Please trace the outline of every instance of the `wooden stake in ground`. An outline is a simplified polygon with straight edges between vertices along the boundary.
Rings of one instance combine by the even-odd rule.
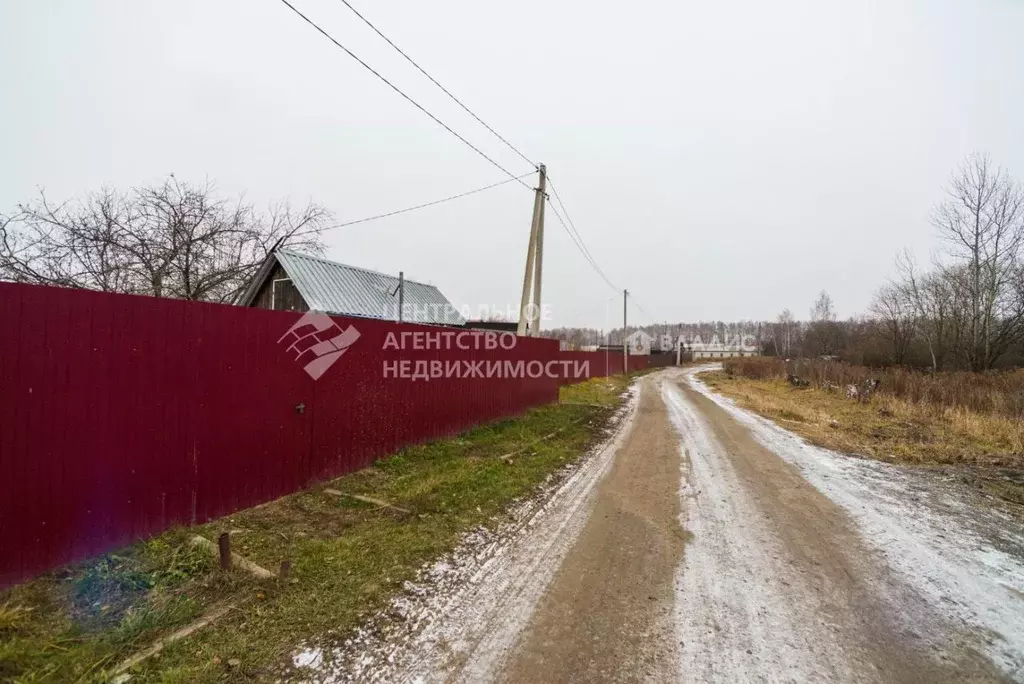
[[[236,553],[230,552],[230,547],[228,547],[229,557],[230,558],[228,567],[235,566],[247,571],[261,579],[267,579],[276,577],[276,574],[248,560]],[[216,545],[207,539],[198,535],[191,536],[190,542],[194,545],[206,551],[211,554],[222,558],[221,553],[222,546],[219,544]],[[222,539],[226,535],[221,535]],[[221,562],[223,567],[223,559]]]
[[[230,533],[226,532],[223,532],[219,537],[218,544],[219,550],[220,568],[225,571],[230,569],[231,565]]]

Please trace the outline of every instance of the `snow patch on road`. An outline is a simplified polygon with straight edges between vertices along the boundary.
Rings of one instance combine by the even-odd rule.
[[[716,394],[695,375],[710,368],[698,368],[686,374],[690,386],[716,403],[747,428],[758,442],[798,468],[811,484],[847,511],[857,523],[866,541],[880,552],[895,571],[942,614],[980,637],[982,651],[1011,677],[1024,680],[1024,528],[1000,511],[977,508],[956,495],[956,489],[931,473],[851,457],[811,445],[798,436]]]
[[[802,578],[783,559],[787,556],[767,527],[764,516],[747,493],[711,428],[698,411],[671,382],[662,382],[661,393],[679,437],[684,458],[681,523],[693,536],[687,543],[683,563],[676,580],[676,622],[681,654],[680,668],[688,680],[704,682],[775,681],[850,681],[856,678],[849,667],[850,659],[827,625],[822,624],[822,612],[813,592],[806,589]]]
[[[341,645],[327,652],[311,647],[300,649],[292,660],[307,681],[329,683],[356,682],[490,682],[531,617],[534,608],[587,521],[594,488],[608,470],[616,453],[632,428],[639,395],[639,384],[633,383],[626,402],[613,419],[608,440],[587,457],[553,475],[538,494],[513,506],[510,521],[492,531],[482,527],[465,536],[455,551],[421,571],[415,583],[407,583],[406,591]]]

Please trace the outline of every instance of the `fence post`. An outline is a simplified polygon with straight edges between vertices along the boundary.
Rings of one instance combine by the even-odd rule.
[[[231,566],[230,536],[228,532],[224,532],[219,536],[218,547],[219,545],[220,568],[223,570],[228,570]]]

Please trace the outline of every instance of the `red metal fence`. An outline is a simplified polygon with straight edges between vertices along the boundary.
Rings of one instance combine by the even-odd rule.
[[[574,366],[585,363],[589,373],[578,377],[574,374],[563,376],[562,384],[571,384],[595,377],[604,377],[623,373],[623,360],[624,356],[621,350],[616,351],[596,351],[592,352],[570,351],[563,351],[559,353],[559,359],[572,361]],[[667,354],[629,355],[628,372],[633,372],[652,367],[661,367],[675,364],[675,354]]]
[[[196,524],[300,490],[315,481],[356,470],[406,445],[448,435],[557,400],[560,377],[482,377],[470,373],[395,378],[397,364],[406,360],[413,369],[468,368],[477,362],[591,361],[589,376],[622,372],[622,356],[607,364],[592,355],[560,352],[555,340],[516,338],[512,348],[452,344],[454,330],[365,319],[333,318],[340,328],[357,327],[359,339],[315,382],[296,358],[279,341],[298,320],[298,314],[145,297],[0,283],[0,588],[68,562],[77,561],[179,524]],[[394,341],[448,330],[448,347],[394,349]],[[648,366],[647,357],[632,357],[629,370]]]

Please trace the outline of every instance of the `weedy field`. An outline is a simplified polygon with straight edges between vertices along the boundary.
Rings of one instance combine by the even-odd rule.
[[[538,408],[516,418],[478,428],[457,437],[404,449],[370,468],[196,528],[176,530],[0,592],[0,680],[18,682],[105,682],[127,673],[133,682],[185,682],[273,680],[282,674],[296,645],[339,640],[369,614],[381,608],[423,564],[452,549],[466,531],[497,521],[510,501],[528,494],[549,475],[577,459],[602,438],[608,418],[618,406],[631,378],[614,376],[563,388],[559,404]],[[214,557],[189,542],[194,534],[215,542],[221,533],[229,532],[233,551],[263,568],[277,572],[283,560],[292,564],[288,577],[259,578],[239,568],[221,572]],[[122,665],[174,632],[199,626],[204,617],[211,621],[184,638],[171,641],[129,668]]]
[[[789,375],[795,375],[808,381],[814,387],[822,388],[831,384],[842,388],[849,384],[862,385],[865,380],[876,379],[880,381],[878,393],[933,409],[964,409],[975,413],[1024,420],[1024,368],[1013,371],[979,373],[963,372],[931,373],[895,367],[882,369],[869,368],[835,361],[799,359],[789,360],[773,357],[749,357],[725,360],[724,367],[732,375],[755,379],[785,379]]]
[[[736,400],[741,406],[773,420],[815,444],[846,453],[891,462],[959,469],[965,478],[993,496],[1017,504],[1024,504],[1024,423],[1018,415],[1023,373],[975,376],[965,373],[925,375],[903,370],[881,371],[832,362],[787,363],[780,359],[750,358],[726,360],[723,371],[701,374],[701,378],[719,392]],[[846,398],[845,385],[861,383],[870,376],[882,382],[870,400],[863,403]],[[793,387],[785,378],[790,373],[810,382],[809,388]]]

